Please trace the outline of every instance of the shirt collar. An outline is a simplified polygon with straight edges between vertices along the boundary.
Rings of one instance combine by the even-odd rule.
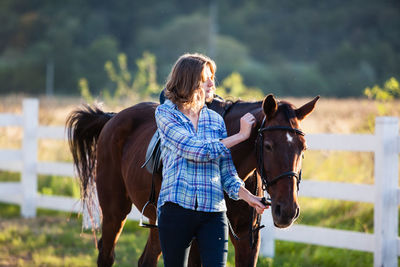
[[[185,121],[190,121],[190,119],[186,116],[178,109],[177,105],[172,102],[172,101],[168,99],[164,102],[164,106],[165,105],[171,109],[175,111],[176,114],[180,114],[178,115]],[[202,113],[204,113],[206,111],[207,107],[208,106],[204,105],[200,112],[200,115],[198,116],[202,117]]]

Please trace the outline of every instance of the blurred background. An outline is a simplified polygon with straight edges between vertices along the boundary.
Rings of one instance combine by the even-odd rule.
[[[39,99],[37,120],[40,127],[56,127],[61,134],[55,140],[50,134],[36,140],[38,164],[45,162],[60,162],[70,165],[72,174],[72,157],[63,135],[66,117],[82,103],[102,102],[102,110],[116,112],[142,101],[156,101],[171,68],[179,56],[186,52],[201,52],[213,58],[217,65],[217,93],[227,98],[250,100],[261,100],[266,94],[273,93],[280,99],[287,100],[299,107],[316,95],[321,95],[314,112],[302,122],[301,128],[308,134],[374,134],[376,116],[400,116],[400,0],[299,1],[281,0],[229,0],[187,1],[123,0],[112,1],[96,0],[0,0],[0,127],[0,143],[1,153],[0,187],[13,182],[17,187],[22,181],[21,172],[10,167],[8,153],[24,151],[24,130],[18,122],[9,126],[9,121],[23,121],[20,117],[30,113],[22,107],[23,98],[34,97]],[[82,229],[82,217],[74,212],[66,212],[37,207],[35,218],[22,218],[20,205],[3,196],[4,202],[0,204],[0,266],[93,266],[96,261],[97,253],[92,232]],[[374,182],[375,152],[363,152],[309,149],[306,153],[303,165],[304,180],[372,186]],[[302,211],[296,223],[305,225],[370,234],[374,233],[374,203],[302,196],[304,190],[299,190]],[[274,258],[259,257],[258,266],[301,266],[346,267],[373,266],[373,253],[355,250],[276,240]],[[136,221],[128,221],[116,249],[116,266],[136,266],[146,242],[148,231],[139,228]],[[61,196],[74,198],[78,206],[80,191],[77,180],[63,174],[36,173],[38,196]],[[228,266],[234,266],[234,251],[230,243]]]
[[[41,0],[2,0],[0,4],[0,94],[14,93],[68,95],[79,95],[83,81],[87,81],[91,93],[98,95],[106,89],[112,94],[117,88],[104,64],[109,61],[118,67],[118,55],[126,57],[126,68],[131,74],[132,81],[141,70],[137,63],[142,59],[142,65],[158,85],[162,86],[174,62],[183,52],[201,52],[215,59],[218,67],[217,78],[220,83],[234,72],[240,74],[243,84],[260,90],[264,93],[272,93],[282,96],[309,96],[318,94],[333,97],[360,97],[366,87],[381,84],[392,77],[398,78],[400,71],[400,2],[396,0],[309,1],[221,0],[197,1],[192,0],[146,1],[121,0],[117,1],[85,0],[57,1]]]

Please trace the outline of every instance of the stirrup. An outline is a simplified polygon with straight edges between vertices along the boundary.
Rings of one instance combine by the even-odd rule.
[[[157,212],[157,208],[152,202],[148,201],[147,201],[143,208],[141,213],[141,217],[139,221],[139,225],[140,227],[149,228],[158,228],[157,221],[156,219],[156,224],[143,223],[144,212],[146,207],[147,207],[148,204],[152,205],[155,209]]]

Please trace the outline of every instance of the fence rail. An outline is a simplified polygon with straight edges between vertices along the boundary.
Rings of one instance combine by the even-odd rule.
[[[274,239],[370,252],[374,253],[374,266],[398,266],[396,257],[400,255],[400,240],[398,236],[398,208],[400,196],[400,191],[398,187],[398,155],[400,151],[400,138],[398,134],[398,119],[393,117],[377,117],[376,122],[376,132],[372,135],[352,134],[348,135],[340,134],[311,134],[306,136],[309,149],[316,150],[374,152],[374,171],[375,183],[372,185],[304,180],[300,192],[300,196],[370,203],[374,204],[374,234],[302,225],[294,225],[287,229],[278,229],[273,227],[272,218],[270,212],[266,212],[262,219],[263,223],[268,226],[262,230],[262,241],[261,254],[267,256],[274,256]],[[25,217],[35,217],[37,208],[41,208],[73,212],[78,212],[81,208],[80,200],[69,197],[57,196],[48,196],[37,193],[37,175],[42,174],[47,175],[74,176],[72,163],[50,162],[42,162],[37,160],[37,144],[39,139],[48,139],[65,140],[65,132],[63,127],[39,126],[38,121],[39,104],[37,99],[24,99],[23,104],[23,111],[22,115],[8,114],[0,114],[0,127],[18,126],[23,128],[24,136],[21,150],[8,149],[0,150],[0,169],[16,172],[21,172],[21,182],[0,182],[0,202],[12,203],[21,205],[21,215]],[[140,217],[140,212],[134,208],[127,218],[137,221]]]

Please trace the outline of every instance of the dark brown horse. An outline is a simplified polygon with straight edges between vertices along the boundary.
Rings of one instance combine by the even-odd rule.
[[[114,249],[128,214],[133,204],[141,211],[150,196],[152,177],[142,165],[145,159],[146,150],[152,136],[156,130],[154,114],[157,104],[147,102],[135,105],[118,113],[105,113],[99,109],[88,107],[72,112],[67,121],[69,142],[75,166],[81,181],[82,200],[89,203],[96,186],[103,217],[102,226],[102,236],[99,242],[98,266],[111,266],[114,261]],[[233,160],[239,175],[245,182],[247,188],[254,194],[261,196],[266,186],[271,198],[273,219],[276,227],[289,227],[299,215],[297,194],[300,178],[302,154],[305,149],[305,140],[300,129],[299,122],[312,112],[319,96],[297,109],[288,102],[277,102],[271,94],[262,101],[229,103],[214,101],[208,106],[224,116],[228,135],[238,132],[240,117],[249,111],[256,116],[257,124],[249,139],[237,145],[231,149]],[[260,218],[256,216],[254,210],[241,200],[234,201],[226,197],[228,210],[227,214],[233,229],[239,239],[231,238],[235,249],[235,266],[256,266],[260,243],[258,222]],[[150,234],[143,253],[139,260],[139,266],[156,266],[161,253],[157,229],[150,229]],[[200,259],[194,242],[190,253],[189,266],[200,266]],[[145,216],[149,218],[149,222],[154,224],[156,220],[155,210],[146,209]],[[161,185],[161,177],[157,176],[155,185],[157,196]],[[255,175],[255,169],[263,175]]]

